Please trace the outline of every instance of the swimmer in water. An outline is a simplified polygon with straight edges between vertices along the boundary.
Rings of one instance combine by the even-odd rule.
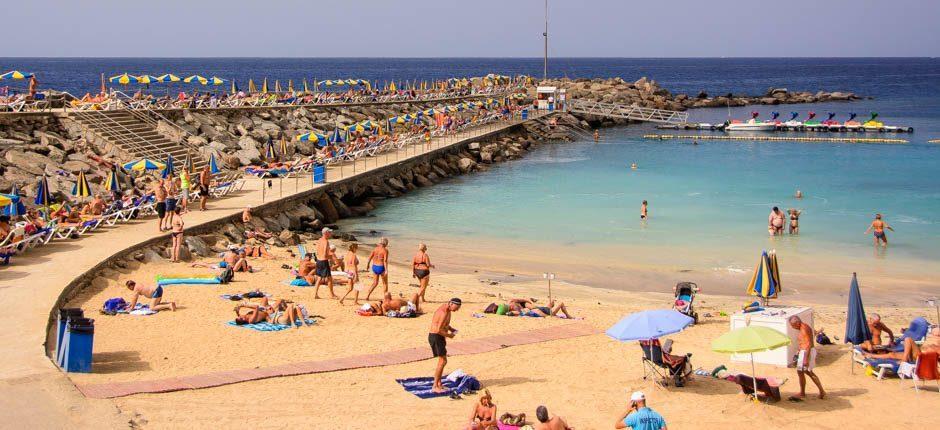
[[[797,199],[801,199],[803,198],[803,194],[802,194],[801,190],[797,189],[794,197]]]
[[[648,202],[644,199],[641,206],[641,212],[640,216],[641,220],[646,220],[648,217]]]
[[[875,215],[875,218],[865,233],[867,234],[873,230],[874,238],[874,246],[877,247],[880,241],[883,248],[889,244],[886,236],[885,229],[895,231],[886,222],[882,220],[882,216],[880,213]]]
[[[636,162],[633,162],[631,165],[631,169],[636,170],[638,167]]]
[[[598,142],[599,140],[599,134],[598,130],[595,130],[593,136],[595,142]]]

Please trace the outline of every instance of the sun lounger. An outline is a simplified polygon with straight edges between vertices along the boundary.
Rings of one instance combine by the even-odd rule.
[[[910,379],[914,382],[915,391],[919,391],[921,381],[927,381],[932,380],[937,383],[938,391],[940,393],[940,375],[938,375],[938,352],[922,352],[914,364],[908,363],[900,363],[897,372],[898,376],[902,382],[905,378]]]

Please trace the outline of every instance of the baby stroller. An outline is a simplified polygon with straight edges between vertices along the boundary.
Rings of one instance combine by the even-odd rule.
[[[674,289],[675,298],[674,307],[675,310],[688,316],[694,319],[694,323],[698,323],[698,314],[694,309],[694,298],[699,289],[699,287],[693,282],[679,282]]]

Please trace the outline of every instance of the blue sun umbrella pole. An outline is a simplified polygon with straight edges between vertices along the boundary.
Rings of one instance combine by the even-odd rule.
[[[856,273],[853,273],[849,294],[846,322],[846,329],[844,338],[844,342],[858,345],[866,341],[871,340],[872,336],[867,320],[861,296]],[[851,365],[854,374],[854,360]]]
[[[216,174],[220,172],[214,153],[210,154],[210,158],[209,162],[210,172],[212,174]]]
[[[34,200],[35,205],[43,206],[45,210],[44,215],[44,220],[48,221],[49,217],[49,205],[51,200],[51,196],[49,191],[49,187],[47,179],[44,174],[39,180],[37,190],[37,194]]]
[[[167,178],[171,178],[174,170],[173,159],[172,155],[168,154],[166,163],[161,175],[161,177],[165,179]]]

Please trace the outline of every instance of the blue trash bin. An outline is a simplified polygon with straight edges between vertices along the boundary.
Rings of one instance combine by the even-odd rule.
[[[521,112],[521,119],[523,120],[527,120],[528,118],[528,109],[523,109]]]
[[[325,164],[315,164],[313,170],[313,179],[314,183],[326,183],[326,168]]]
[[[63,353],[67,338],[67,334],[66,325],[69,318],[83,318],[83,310],[79,308],[60,308],[57,322],[56,345],[56,362],[61,368],[64,364],[64,359],[65,357]]]
[[[93,346],[94,330],[94,320],[85,318],[70,318],[67,327],[67,334],[68,340],[66,344],[64,353],[65,357],[64,369],[68,372],[73,372],[90,373],[92,369]]]

